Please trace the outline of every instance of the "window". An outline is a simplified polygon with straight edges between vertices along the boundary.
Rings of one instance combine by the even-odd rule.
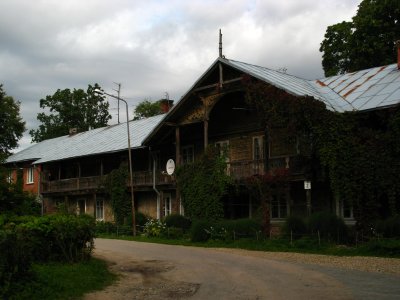
[[[96,220],[100,220],[98,221],[104,220],[104,201],[102,200],[96,200]]]
[[[253,153],[253,173],[256,174],[263,174],[264,172],[264,140],[263,136],[255,136],[257,137],[253,137],[252,149]]]
[[[8,183],[12,183],[12,172],[13,171],[9,170],[7,176],[7,181]]]
[[[343,201],[341,207],[341,214],[343,218],[348,219],[352,219],[354,218],[353,213],[353,206],[349,203],[347,201]]]
[[[192,163],[194,160],[194,147],[191,145],[189,146],[182,147],[182,163],[185,164]]]
[[[164,194],[164,216],[167,216],[171,214],[172,203],[171,199],[171,195],[169,194]]]
[[[215,145],[219,152],[222,157],[225,157],[225,161],[227,165],[226,174],[229,175],[230,175],[230,166],[229,161],[230,163],[229,152],[229,141],[218,141],[220,142],[216,142]]]
[[[34,181],[34,171],[33,167],[29,168],[27,170],[27,178],[26,183],[29,184],[33,183]]]
[[[286,198],[282,195],[275,195],[272,197],[271,206],[271,218],[279,219],[282,218],[286,218],[288,213],[287,214],[288,207]]]

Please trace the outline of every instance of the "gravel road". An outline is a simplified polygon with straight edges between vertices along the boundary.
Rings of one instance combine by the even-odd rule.
[[[116,240],[96,239],[95,255],[109,261],[111,270],[121,275],[120,280],[103,291],[87,294],[85,300],[104,299],[204,299],[344,299],[400,299],[400,259],[391,259],[364,257],[341,257],[288,253],[279,253],[239,250],[240,249],[212,249],[166,245]]]

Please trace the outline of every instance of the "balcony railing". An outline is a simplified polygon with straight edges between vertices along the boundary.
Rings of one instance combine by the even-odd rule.
[[[102,176],[85,177],[65,179],[48,181],[42,179],[42,184],[41,188],[43,193],[64,192],[77,191],[82,190],[95,189],[100,188],[102,181],[106,179],[106,175]],[[134,186],[149,186],[153,185],[153,176],[152,172],[146,171],[140,172],[133,172],[133,182]],[[157,171],[156,178],[156,184],[158,185],[173,184],[175,181],[174,177],[163,173],[162,171]],[[127,177],[127,186],[129,186],[129,180]]]
[[[256,175],[264,175],[267,170],[280,169],[288,169],[291,175],[301,174],[303,170],[302,160],[297,157],[279,157],[279,158],[268,159],[267,165],[265,160],[253,160],[230,162],[227,167],[227,173],[236,181],[240,181],[246,178]],[[95,176],[93,177],[86,177],[66,179],[56,180],[50,181],[42,180],[42,193],[64,192],[94,189],[100,188],[101,183],[107,176]],[[149,187],[153,185],[153,173],[150,171],[133,172],[133,181],[134,187]],[[158,170],[155,177],[157,186],[175,184],[175,176],[171,176],[160,170]],[[129,186],[129,180],[127,177],[127,186]]]

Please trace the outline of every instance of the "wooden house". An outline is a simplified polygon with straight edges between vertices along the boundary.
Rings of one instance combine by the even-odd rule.
[[[135,209],[155,218],[161,218],[172,213],[185,214],[174,174],[170,175],[166,172],[166,162],[171,159],[179,166],[196,160],[210,144],[226,152],[227,172],[234,180],[239,188],[223,198],[225,218],[238,218],[256,216],[259,203],[246,186],[246,179],[253,176],[266,174],[272,170],[286,170],[289,175],[285,192],[276,195],[271,199],[270,208],[271,222],[280,222],[293,213],[306,215],[314,211],[329,210],[349,221],[354,219],[351,205],[332,197],[326,183],[322,181],[311,182],[311,188],[302,162],[303,150],[296,138],[288,142],[282,129],[267,131],[258,120],[254,109],[245,100],[245,87],[242,79],[248,77],[278,88],[288,95],[299,97],[309,96],[324,103],[328,109],[338,112],[353,111],[367,112],[396,105],[400,102],[400,72],[397,64],[374,68],[318,80],[307,80],[278,71],[225,58],[221,56],[208,68],[167,114],[136,121],[130,121],[134,179]],[[126,132],[126,123],[115,125],[44,141],[9,157],[6,163],[11,169],[23,168],[36,170],[33,181],[38,183],[36,192],[43,198],[44,212],[53,212],[57,204],[64,203],[72,211],[94,215],[98,220],[113,221],[112,212],[106,195],[100,185],[102,179],[128,159]]]

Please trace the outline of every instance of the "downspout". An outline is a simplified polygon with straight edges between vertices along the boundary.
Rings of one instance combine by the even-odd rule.
[[[156,192],[157,196],[157,217],[158,221],[160,218],[160,192],[157,190],[156,185],[156,175],[155,177],[156,171],[156,161],[153,155],[153,190]]]

